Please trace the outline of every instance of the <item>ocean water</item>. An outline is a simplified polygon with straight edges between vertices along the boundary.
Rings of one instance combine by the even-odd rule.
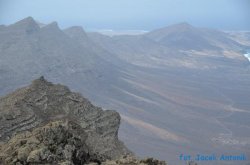
[[[248,52],[245,54],[244,55],[249,61],[250,63],[250,53]]]

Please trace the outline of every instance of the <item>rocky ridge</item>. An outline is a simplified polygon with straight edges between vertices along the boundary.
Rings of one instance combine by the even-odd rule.
[[[35,165],[40,164],[77,165],[87,164],[90,165],[133,165],[166,165],[164,161],[159,161],[152,158],[148,158],[143,160],[139,160],[131,155],[129,156],[125,155],[119,159],[113,160],[106,160],[106,158],[98,156],[98,153],[93,153],[90,147],[86,142],[88,136],[84,129],[79,125],[72,121],[59,120],[61,121],[57,121],[51,122],[46,125],[42,127],[37,128],[32,131],[27,131],[23,133],[16,135],[10,140],[7,143],[0,145],[0,164],[13,165]]]
[[[165,162],[156,160],[149,158],[142,160],[137,159],[124,145],[118,138],[118,131],[120,123],[120,116],[116,111],[110,110],[104,110],[91,104],[88,100],[77,93],[72,92],[65,86],[59,84],[55,85],[45,80],[43,76],[38,79],[33,81],[31,85],[20,89],[4,97],[0,98],[0,131],[0,164],[7,165],[26,165],[49,164],[72,165],[80,165],[84,164],[95,165],[148,165],[165,165]]]
[[[131,152],[118,140],[118,131],[120,123],[120,117],[118,113],[112,110],[108,110],[104,111],[100,108],[93,105],[85,98],[83,98],[80,94],[72,92],[66,87],[61,85],[55,85],[47,81],[42,77],[32,82],[30,86],[22,88],[4,97],[0,98],[0,112],[1,116],[0,123],[1,127],[0,138],[3,141],[7,141],[14,134],[35,128],[36,127],[49,123],[51,121],[65,119],[72,121],[74,121],[82,127],[88,136],[87,137],[85,142],[93,152],[106,159],[114,159]]]

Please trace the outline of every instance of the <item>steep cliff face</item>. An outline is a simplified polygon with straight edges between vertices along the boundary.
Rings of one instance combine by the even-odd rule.
[[[80,125],[86,134],[86,140],[84,141],[88,147],[90,153],[94,153],[98,154],[98,159],[114,159],[126,154],[131,153],[118,138],[118,131],[120,123],[120,117],[117,112],[110,110],[103,111],[102,109],[91,104],[88,100],[77,93],[72,92],[66,87],[62,85],[55,85],[46,81],[42,76],[40,79],[34,80],[30,86],[22,88],[4,97],[0,98],[0,141],[6,141],[14,134],[35,128],[43,125],[54,120],[62,120],[73,121]]]

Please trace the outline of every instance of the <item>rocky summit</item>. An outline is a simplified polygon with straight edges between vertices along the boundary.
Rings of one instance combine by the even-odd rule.
[[[0,98],[0,154],[0,164],[8,165],[11,164],[26,164],[30,165],[35,164],[62,164],[66,165],[99,164],[109,165],[108,164],[121,165],[125,164],[158,165],[163,165],[166,163],[153,159],[137,160],[118,138],[118,131],[120,123],[120,116],[116,111],[110,110],[104,110],[91,104],[88,100],[77,93],[72,92],[65,86],[59,84],[55,85],[45,80],[43,76],[38,79],[33,81],[31,85],[20,89],[4,97]]]

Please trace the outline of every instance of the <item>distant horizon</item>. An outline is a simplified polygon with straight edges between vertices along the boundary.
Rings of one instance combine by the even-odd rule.
[[[226,30],[213,28],[207,27],[201,27],[195,26],[188,22],[187,21],[177,22],[173,24],[166,25],[162,27],[159,27],[155,29],[150,30],[138,29],[119,29],[105,28],[101,29],[93,28],[87,28],[81,25],[73,25],[66,27],[64,27],[60,26],[60,22],[57,22],[56,20],[49,22],[42,22],[39,20],[38,20],[31,16],[28,16],[21,19],[11,23],[7,24],[0,24],[0,25],[9,26],[21,21],[30,17],[38,24],[44,24],[45,26],[50,24],[54,22],[56,22],[60,29],[63,30],[72,27],[77,26],[81,27],[87,32],[98,32],[109,36],[122,35],[136,35],[150,32],[151,31],[167,27],[174,25],[183,24],[185,23],[190,25],[196,28],[206,28],[218,30],[228,32],[250,32],[250,30]]]
[[[200,27],[211,28],[226,31],[250,31],[250,1],[246,0],[212,0],[208,1],[192,0],[188,1],[182,0],[177,0],[173,1],[169,0],[159,0],[157,1],[141,0],[134,1],[130,0],[120,0],[122,1],[110,0],[101,1],[95,0],[77,0],[73,1],[65,0],[55,0],[51,1],[47,0],[35,0],[37,1],[28,0],[24,1],[20,0],[0,0],[0,24],[10,24],[29,16],[31,16],[36,20],[46,23],[54,21],[58,22],[59,26],[63,29],[75,25],[82,26],[85,30],[96,29],[129,30],[142,30],[149,31],[182,22],[187,22],[196,27]]]

